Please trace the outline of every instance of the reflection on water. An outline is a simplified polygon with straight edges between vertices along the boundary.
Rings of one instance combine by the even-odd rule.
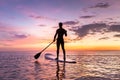
[[[88,80],[93,80],[91,79],[98,80],[96,79],[100,78],[100,80],[106,80],[104,79],[113,80],[120,80],[120,57],[119,55],[115,56],[117,55],[68,55],[67,57],[71,58],[69,59],[74,59],[78,62],[76,64],[66,63],[58,62],[50,60],[48,60],[44,59],[44,55],[39,58],[38,61],[35,61],[33,57],[34,55],[35,54],[25,53],[18,54],[14,53],[0,53],[0,80],[76,80],[84,80],[88,78],[90,79]]]
[[[53,65],[50,66],[50,65],[43,63],[41,65],[40,61],[35,61],[34,64],[35,65],[34,70],[35,70],[34,78],[35,80],[40,80],[40,79],[43,80],[44,78],[45,80],[62,80],[62,79],[65,79],[65,63],[63,62],[62,64],[61,62],[54,62],[55,65],[53,66]],[[46,66],[43,66],[43,65],[46,65]],[[52,68],[52,67],[54,67]],[[54,68],[54,69],[53,69]]]
[[[56,74],[57,80],[63,80],[61,79],[65,78],[65,62],[61,63],[61,64],[60,66],[60,62],[56,62],[57,66]]]

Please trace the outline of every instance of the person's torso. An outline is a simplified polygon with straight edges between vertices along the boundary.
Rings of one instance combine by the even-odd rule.
[[[57,30],[58,38],[59,39],[63,39],[63,36],[66,32],[67,31],[63,29],[59,29]]]

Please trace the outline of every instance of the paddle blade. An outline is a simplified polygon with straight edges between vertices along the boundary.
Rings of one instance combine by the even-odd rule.
[[[38,53],[33,57],[36,59],[38,59],[41,53],[42,52]]]

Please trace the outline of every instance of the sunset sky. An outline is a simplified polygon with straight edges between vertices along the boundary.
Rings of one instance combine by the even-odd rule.
[[[65,46],[67,50],[120,50],[120,0],[0,0],[0,51],[7,50],[34,50],[38,49],[40,50],[45,47],[52,41],[57,28],[58,28],[58,24],[59,22],[63,22],[63,28],[67,29],[68,36],[64,38],[66,43]],[[50,49],[54,50],[55,48],[55,44],[54,44],[48,49]]]

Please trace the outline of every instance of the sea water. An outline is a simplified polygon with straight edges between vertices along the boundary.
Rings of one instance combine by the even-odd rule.
[[[58,62],[50,60],[46,60],[44,57],[44,51],[43,53],[38,60],[35,60],[33,56],[37,53],[33,52],[25,52],[18,51],[14,52],[0,52],[0,80],[93,80],[94,77],[94,80],[120,80],[120,51],[86,51],[72,52],[67,54],[67,58],[73,59],[76,60],[77,63],[73,64],[69,63]],[[99,78],[99,79],[96,78],[100,77]]]

